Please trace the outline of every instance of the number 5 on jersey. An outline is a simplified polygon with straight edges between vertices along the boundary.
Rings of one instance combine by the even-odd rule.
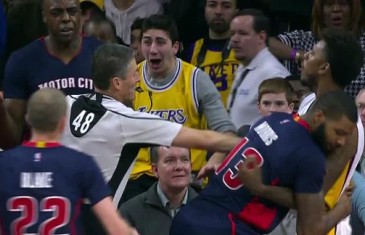
[[[246,146],[250,140],[248,138],[244,138],[232,151],[225,159],[218,168],[216,172],[217,175],[222,173],[222,179],[224,183],[229,189],[233,190],[237,190],[245,185],[238,179],[238,171],[241,164],[243,164],[244,160],[250,155],[255,157],[259,168],[261,167],[264,161],[262,155],[255,148]],[[243,152],[240,154],[238,153]]]

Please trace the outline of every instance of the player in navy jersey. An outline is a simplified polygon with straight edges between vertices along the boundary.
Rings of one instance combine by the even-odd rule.
[[[94,213],[99,217],[109,234],[137,234],[117,213],[110,196],[110,192],[97,166],[92,157],[60,145],[58,142],[66,124],[66,103],[64,95],[56,89],[44,89],[35,93],[30,98],[27,111],[27,120],[32,129],[32,137],[30,141],[18,147],[0,153],[0,180],[2,184],[0,188],[0,220],[1,234],[12,234],[16,235],[27,234],[40,234],[44,235],[59,234],[83,234],[80,218],[80,209],[83,199],[87,198],[93,206]]]
[[[93,51],[102,43],[93,38],[84,37],[79,34],[80,20],[80,15],[79,0],[44,0],[42,4],[44,20],[47,25],[49,35],[34,41],[25,47],[14,52],[10,57],[5,68],[3,88],[4,90],[4,105],[0,105],[0,147],[6,148],[13,147],[21,141],[26,102],[31,94],[37,90],[43,88],[48,87],[60,89],[66,94],[81,94],[93,91],[93,83],[91,79],[91,63]]]
[[[237,145],[217,169],[210,182],[197,198],[182,208],[175,218],[170,231],[170,235],[176,235],[187,234],[191,235],[216,234],[262,234],[267,233],[274,229],[285,216],[288,209],[265,199],[253,195],[245,187],[244,182],[240,181],[238,171],[244,163],[246,157],[254,156],[263,173],[262,177],[265,184],[286,187],[292,189],[295,193],[295,199],[298,210],[298,234],[325,234],[322,219],[324,204],[322,189],[323,179],[325,172],[325,158],[324,154],[332,151],[344,145],[346,137],[351,134],[354,129],[357,120],[356,107],[353,100],[342,91],[328,93],[319,98],[308,113],[304,117],[283,113],[274,113],[256,122],[241,143]]]

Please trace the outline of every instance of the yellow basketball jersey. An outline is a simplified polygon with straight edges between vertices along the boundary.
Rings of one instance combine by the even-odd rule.
[[[348,174],[350,163],[348,163],[345,168],[342,172],[340,176],[336,181],[329,191],[327,193],[325,196],[325,202],[328,209],[329,210],[333,209],[334,207],[337,203],[341,194],[341,192],[344,186]],[[334,235],[336,234],[335,229],[334,227],[328,234],[329,235]]]
[[[134,108],[136,111],[147,112],[157,115],[167,120],[185,125],[186,126],[198,129],[206,129],[207,125],[204,117],[198,112],[199,106],[196,91],[196,75],[198,71],[196,67],[177,58],[177,68],[174,77],[169,83],[164,86],[157,88],[151,85],[146,74],[147,66],[146,61],[139,64],[138,69],[141,76],[141,79],[138,85],[144,90],[140,93],[136,93],[136,97],[134,103]],[[134,179],[143,174],[153,175],[151,168],[150,158],[148,149],[141,149],[137,157],[135,165],[130,178]],[[206,151],[191,149],[192,167],[192,171],[198,171],[206,162]]]
[[[227,58],[223,58],[223,62],[221,57],[225,57],[224,52],[217,50],[217,51],[206,48],[206,53],[204,59],[200,65],[198,65],[198,59],[199,53],[203,47],[204,39],[201,39],[197,41],[196,40],[192,54],[191,63],[196,66],[198,66],[209,75],[216,87],[220,93],[223,104],[226,105],[228,96],[234,79],[234,74],[237,69],[240,63],[235,59],[234,52],[231,50],[228,51]]]

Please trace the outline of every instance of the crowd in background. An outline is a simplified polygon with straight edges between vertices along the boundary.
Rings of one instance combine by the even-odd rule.
[[[332,149],[343,147],[340,160],[326,162],[327,174],[323,184],[325,210],[332,223],[324,230],[330,234],[365,234],[365,194],[361,191],[365,186],[365,161],[363,161],[365,110],[365,64],[363,58],[365,50],[365,25],[363,11],[364,1],[358,0],[103,0],[0,0],[0,149],[9,149],[28,139],[30,134],[26,119],[28,99],[40,88],[54,88],[62,90],[65,95],[77,95],[94,92],[103,94],[101,100],[108,96],[119,101],[129,109],[119,109],[134,117],[135,111],[151,114],[189,128],[219,132],[210,139],[200,142],[198,133],[178,138],[177,126],[171,125],[171,134],[152,143],[147,141],[148,137],[159,134],[163,128],[153,130],[138,143],[173,145],[140,149],[133,158],[123,161],[124,167],[120,167],[126,144],[112,143],[114,138],[137,140],[143,125],[134,134],[133,129],[121,128],[126,135],[117,133],[119,126],[113,127],[116,131],[106,128],[88,142],[83,142],[81,136],[93,135],[91,130],[97,122],[81,122],[89,113],[70,114],[70,128],[61,143],[93,156],[112,190],[115,205],[122,216],[141,234],[168,234],[173,219],[183,206],[198,195],[209,183],[207,172],[217,169],[223,154],[214,151],[231,149],[238,136],[244,137],[256,121],[274,112],[304,115],[315,100],[330,91],[344,90],[356,103],[359,119],[355,133]],[[291,211],[284,221],[271,234],[294,234],[296,226],[296,212]],[[133,49],[133,60],[129,61],[128,51],[105,49],[105,57],[95,58],[93,53],[106,44],[118,44]],[[127,66],[121,68],[128,80],[102,81],[119,69],[116,58],[126,58]],[[102,234],[95,219],[91,215],[87,234]],[[211,144],[218,137],[231,139],[221,145]],[[107,143],[107,151],[98,146],[99,137]],[[115,104],[100,103],[113,110]],[[255,187],[248,187],[254,195],[257,191]],[[349,186],[353,174],[354,189]],[[96,94],[89,99],[99,99]],[[258,195],[264,199],[269,195]],[[272,232],[267,228],[260,231]],[[118,177],[116,171],[121,169]]]

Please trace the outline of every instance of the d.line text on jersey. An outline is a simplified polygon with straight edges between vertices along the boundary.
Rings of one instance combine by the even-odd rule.
[[[258,134],[265,144],[267,146],[271,145],[273,142],[274,141],[278,139],[278,136],[268,123],[266,121],[262,123],[261,124],[254,128],[255,132]]]
[[[23,188],[52,188],[52,178],[53,172],[21,172],[20,179],[20,187]]]

